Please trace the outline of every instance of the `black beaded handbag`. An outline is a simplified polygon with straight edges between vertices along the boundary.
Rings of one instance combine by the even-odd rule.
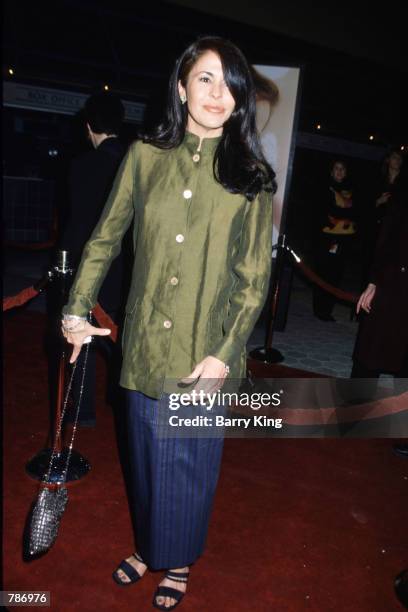
[[[87,343],[83,365],[80,392],[76,409],[71,439],[64,468],[62,481],[58,485],[51,483],[50,478],[53,466],[57,453],[57,442],[60,437],[65,413],[76,369],[75,361],[67,388],[55,438],[54,448],[52,452],[48,469],[42,480],[39,493],[31,514],[29,525],[29,536],[28,551],[31,556],[37,555],[47,552],[52,546],[57,538],[60,522],[68,501],[68,493],[65,483],[76,431],[84,383],[85,371],[89,348]]]

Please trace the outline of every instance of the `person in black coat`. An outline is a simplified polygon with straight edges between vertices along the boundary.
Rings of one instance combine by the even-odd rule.
[[[392,373],[395,377],[397,392],[407,391],[408,366],[408,201],[401,191],[399,197],[395,196],[382,222],[373,264],[370,271],[369,282],[367,287],[360,297],[357,306],[357,312],[366,311],[361,320],[353,355],[354,362],[351,374],[352,378],[377,379],[381,373]],[[408,456],[408,444],[404,444],[393,447],[398,454]],[[375,390],[376,382],[371,386],[371,392]]]
[[[363,253],[362,288],[367,285],[370,269],[373,259],[377,242],[380,232],[382,223],[394,200],[407,195],[407,184],[406,173],[404,173],[404,159],[400,150],[392,149],[387,155],[382,163],[380,175],[378,179],[374,184],[361,226],[363,242]]]
[[[69,203],[68,220],[60,240],[60,249],[69,251],[70,265],[76,269],[80,261],[83,249],[99,219],[113,183],[117,171],[126,151],[118,136],[124,116],[124,106],[118,97],[108,92],[102,92],[91,96],[87,99],[83,113],[88,136],[94,150],[84,153],[72,161],[69,176]],[[110,363],[109,371],[112,375],[113,384],[119,367],[117,351],[110,339],[98,338],[93,340],[89,350],[84,390],[81,403],[80,424],[91,426],[95,423],[95,400],[96,344],[106,353]],[[119,323],[124,293],[124,281],[125,275],[124,256],[119,255],[113,263],[100,291],[99,303],[115,323]],[[80,376],[74,377],[73,390],[74,407],[79,396]],[[68,419],[72,419],[73,415],[69,414]]]
[[[353,355],[354,364],[351,376],[361,378],[378,377],[380,373],[391,373],[399,377],[408,377],[408,327],[407,323],[408,303],[408,203],[401,198],[394,201],[383,221],[367,288],[361,295],[357,305],[357,314],[362,310],[367,313],[361,320]]]
[[[356,234],[355,207],[353,187],[348,177],[347,163],[338,159],[331,164],[330,178],[324,188],[316,191],[314,206],[318,219],[315,235],[314,247],[315,272],[325,281],[334,286],[338,286],[342,279],[350,246]],[[313,307],[314,315],[321,320],[326,322],[335,321],[332,312],[337,298],[315,285],[313,289]]]

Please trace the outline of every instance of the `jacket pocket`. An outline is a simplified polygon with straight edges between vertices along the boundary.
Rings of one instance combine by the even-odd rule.
[[[212,347],[224,337],[225,333],[223,328],[225,319],[227,315],[228,306],[222,309],[215,309],[210,312],[208,322],[207,339],[208,337],[208,348],[210,351]]]
[[[133,315],[135,312],[140,301],[140,299],[138,298],[134,298],[130,297],[127,302],[126,304],[125,311],[125,315]]]
[[[125,351],[126,341],[128,337],[131,332],[131,325],[135,318],[136,314],[138,310],[139,303],[139,299],[133,301],[129,301],[126,305],[125,311],[125,315],[123,325],[121,341],[122,351],[123,352]]]

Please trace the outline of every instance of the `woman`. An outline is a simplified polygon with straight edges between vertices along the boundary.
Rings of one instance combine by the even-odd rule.
[[[408,378],[408,327],[406,322],[408,309],[408,207],[405,198],[395,196],[383,220],[375,252],[374,260],[370,270],[368,285],[361,295],[356,308],[357,312],[364,311],[360,324],[353,355],[354,362],[351,377],[356,378],[378,378],[381,373],[391,373],[398,378]]]
[[[377,381],[381,373],[394,374],[394,390],[397,395],[408,391],[408,328],[407,323],[408,301],[408,205],[405,197],[401,193],[394,195],[382,222],[376,246],[373,263],[368,276],[368,285],[361,295],[357,304],[357,313],[362,312],[360,323],[353,354],[353,366],[350,378],[367,379],[358,381],[358,397],[368,401],[374,397],[377,387]],[[408,457],[408,443],[394,445],[394,451],[403,457]]]
[[[347,176],[347,167],[345,161],[336,160],[331,164],[330,179],[325,189],[317,197],[317,204],[319,219],[315,251],[315,265],[317,274],[330,284],[336,286],[341,281],[344,271],[346,254],[356,230],[352,188]],[[330,294],[315,285],[313,293],[313,307],[315,316],[323,321],[335,321],[332,313],[336,299]]]
[[[133,145],[123,162],[101,218],[86,247],[64,314],[63,334],[74,346],[71,361],[76,360],[85,336],[109,334],[109,330],[92,327],[84,318],[96,302],[98,290],[110,263],[119,251],[121,238],[134,217],[134,265],[124,327],[121,384],[127,391],[129,439],[138,552],[121,563],[113,578],[121,585],[138,581],[147,568],[168,570],[153,598],[154,607],[167,610],[175,608],[185,593],[189,567],[203,551],[221,459],[223,439],[160,439],[158,425],[172,381],[197,380],[198,387],[219,390],[227,375],[238,379],[245,374],[245,345],[265,300],[269,281],[272,239],[272,213],[271,192],[275,189],[274,174],[261,153],[255,126],[255,95],[249,67],[241,52],[228,41],[215,37],[202,37],[192,44],[178,60],[171,78],[166,118],[153,135]]]
[[[387,156],[384,161],[382,167],[380,180],[376,190],[375,201],[377,232],[378,233],[380,225],[392,201],[403,187],[403,177],[401,172],[403,164],[403,157],[400,151],[396,150],[392,150]]]
[[[403,157],[400,150],[394,149],[389,152],[385,158],[382,164],[380,177],[372,190],[367,214],[363,224],[364,230],[363,255],[362,280],[362,287],[367,286],[369,274],[382,224],[395,199],[407,196],[407,186],[403,171]]]

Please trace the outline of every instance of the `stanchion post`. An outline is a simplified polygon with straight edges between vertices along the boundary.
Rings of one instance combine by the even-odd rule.
[[[53,292],[52,317],[52,334],[57,337],[56,348],[56,357],[58,364],[56,379],[55,408],[53,422],[53,443],[56,447],[58,452],[62,452],[62,433],[58,436],[58,426],[61,416],[64,398],[65,378],[66,363],[65,354],[65,346],[57,328],[62,309],[66,302],[73,272],[69,265],[69,255],[67,251],[57,251],[57,260],[52,270],[53,278]]]
[[[58,434],[58,427],[61,417],[64,399],[66,360],[66,352],[62,338],[58,334],[56,353],[58,367],[54,399],[55,403],[54,417],[52,421],[51,432],[51,447],[41,451],[27,463],[26,468],[28,475],[37,480],[42,480],[48,469],[53,447],[56,446],[56,454],[50,478],[51,482],[56,484],[64,481],[64,472],[67,458],[68,448],[63,446],[62,433]],[[52,306],[52,333],[57,334],[56,325],[60,318],[62,309],[67,300],[67,296],[73,271],[69,266],[68,251],[58,251],[56,264],[49,273],[52,286],[53,301]],[[90,464],[79,452],[72,450],[68,469],[65,480],[67,482],[80,479],[87,474],[90,469]]]
[[[280,288],[280,278],[284,260],[286,253],[286,234],[281,234],[278,239],[276,261],[272,283],[272,288],[271,303],[268,311],[269,315],[266,325],[266,330],[265,345],[252,350],[249,354],[251,358],[266,363],[278,363],[283,361],[284,357],[280,351],[272,347],[273,339],[274,324]]]

